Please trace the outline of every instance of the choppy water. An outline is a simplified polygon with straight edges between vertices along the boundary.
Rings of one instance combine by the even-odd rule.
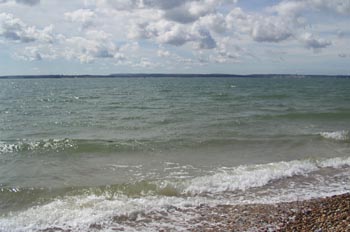
[[[88,79],[0,79],[0,231],[35,231],[49,229],[68,229],[72,231],[93,230],[91,225],[99,224],[104,231],[116,227],[131,230],[156,230],[164,221],[156,221],[135,227],[112,220],[119,215],[129,215],[131,221],[135,221],[135,215],[146,215],[150,212],[165,212],[174,222],[167,227],[176,230],[186,230],[184,223],[189,215],[177,215],[169,213],[171,207],[193,207],[200,204],[240,204],[256,202],[276,202],[298,200],[350,192],[350,80],[331,78],[275,79],[213,78],[94,78]]]

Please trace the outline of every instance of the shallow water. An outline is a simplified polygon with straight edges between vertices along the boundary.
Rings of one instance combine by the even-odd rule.
[[[106,225],[116,224],[111,218],[120,215],[133,215],[137,212],[156,212],[169,211],[169,207],[193,207],[200,204],[241,204],[255,202],[276,202],[297,200],[342,193],[350,191],[350,83],[348,79],[325,78],[261,78],[257,79],[229,78],[94,78],[90,79],[0,79],[0,231],[35,231],[48,228],[60,228],[75,231],[86,230],[94,223]],[[178,219],[180,229],[185,216],[168,214]],[[119,225],[128,230],[136,229]]]

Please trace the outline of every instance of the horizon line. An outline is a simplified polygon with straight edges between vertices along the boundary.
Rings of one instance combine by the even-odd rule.
[[[240,74],[218,73],[114,73],[110,74],[42,74],[8,75],[0,75],[0,79],[17,79],[15,78],[21,79],[26,78],[30,79],[41,78],[115,78],[146,77],[150,78],[151,77],[233,77],[257,77],[255,78],[262,77],[269,78],[276,77],[293,77],[297,78],[310,77],[335,77],[350,78],[350,74],[335,75],[331,74],[280,74],[276,73],[264,74]]]

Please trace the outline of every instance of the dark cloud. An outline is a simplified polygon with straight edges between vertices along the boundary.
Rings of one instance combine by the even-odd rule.
[[[36,5],[40,3],[40,0],[16,0],[16,2],[22,4],[29,5],[31,6]]]
[[[165,11],[164,17],[169,20],[185,24],[193,22],[197,20],[199,18],[196,16],[191,14],[186,10],[184,6],[180,7]]]
[[[187,2],[185,1],[187,0],[170,0],[172,1],[166,0],[144,0],[143,3],[144,5],[149,7],[153,7],[166,10],[172,9],[180,6]]]
[[[32,6],[36,5],[40,3],[40,0],[13,0],[17,3],[20,4],[29,5],[27,6]],[[9,2],[12,0],[0,0],[0,4],[3,3]]]

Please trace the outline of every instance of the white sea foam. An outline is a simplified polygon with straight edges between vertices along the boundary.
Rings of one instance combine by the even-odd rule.
[[[318,164],[321,167],[325,167],[340,168],[346,166],[350,166],[350,157],[334,157],[336,158],[331,158],[319,161]]]
[[[273,163],[251,166],[241,166],[229,169],[227,168],[219,170],[215,175],[198,177],[191,180],[188,186],[184,191],[188,193],[196,194],[205,193],[215,193],[228,191],[243,190],[243,191],[250,188],[259,187],[263,186],[274,180],[299,175],[305,175],[318,169],[317,164],[308,160],[306,161],[299,161],[283,162]]]
[[[169,207],[193,207],[203,204],[213,205],[222,204],[273,203],[284,201],[290,201],[308,199],[315,197],[322,197],[349,192],[350,157],[338,157],[320,160],[296,160],[288,162],[282,162],[234,167],[224,167],[217,170],[214,174],[195,178],[185,181],[179,186],[173,185],[189,195],[170,196],[158,195],[144,195],[134,198],[119,194],[113,195],[108,193],[97,195],[88,192],[77,196],[68,196],[56,199],[47,204],[30,208],[24,211],[0,217],[0,231],[36,231],[49,228],[59,228],[74,231],[89,231],[89,226],[95,223],[105,226],[106,231],[114,226],[129,231],[133,231],[146,229],[150,231],[158,231],[159,227],[170,226],[175,230],[186,230],[186,220],[196,215],[187,214],[182,211],[169,211]],[[143,213],[152,212],[164,212],[168,220],[152,222],[141,227],[128,227],[128,224],[119,224],[111,218],[120,215],[136,215],[136,219],[131,219],[134,223]],[[299,185],[289,184],[283,187],[274,186],[267,192],[260,187],[272,184],[276,181],[285,178],[298,176],[302,178],[311,176],[318,177],[318,172],[324,168],[341,168],[332,176],[327,176],[320,178],[314,178],[317,182],[312,183],[306,182]],[[228,191],[237,191],[245,191],[243,195],[227,195]],[[213,193],[210,198],[199,193]],[[135,212],[144,212],[139,215]],[[293,178],[287,182],[293,182]],[[172,184],[170,180],[166,184]],[[142,222],[137,226],[143,226]]]
[[[246,190],[252,188],[265,186],[267,184],[273,181],[281,179],[300,175],[301,176],[306,176],[313,172],[327,167],[338,168],[346,166],[350,166],[350,157],[335,157],[337,158],[332,158],[317,160],[298,160],[287,162],[281,162],[264,164],[254,165],[246,165],[230,168],[220,168],[216,174],[198,177],[197,177],[189,181],[188,185],[184,190],[184,192],[192,194],[211,193],[218,193],[227,191]]]
[[[336,140],[340,141],[344,141],[349,139],[349,131],[341,130],[343,131],[326,132],[321,132],[320,134],[323,138]]]
[[[67,148],[71,148],[75,146],[73,141],[69,139],[42,139],[44,140],[33,141],[29,141],[25,140],[16,142],[8,143],[9,142],[0,141],[0,154],[6,153],[10,153],[22,151],[33,151],[37,150],[37,151],[58,150],[63,150]]]
[[[0,154],[5,153],[9,153],[16,152],[18,150],[19,146],[18,144],[9,144],[2,142],[0,142]]]
[[[170,205],[173,207],[183,207],[187,204],[198,205],[206,202],[206,199],[200,198],[185,199],[173,197],[158,197],[128,198],[124,196],[119,196],[113,199],[105,195],[101,196],[91,195],[86,196],[68,197],[62,199],[58,199],[46,205],[31,208],[17,214],[13,214],[5,218],[0,218],[0,231],[35,231],[57,227],[65,230],[78,231],[88,231],[90,225],[96,223],[109,224],[113,224],[112,217],[118,215],[129,215],[131,218],[135,212],[139,212],[146,213],[152,211],[168,211]],[[158,231],[155,229],[150,228],[150,231]]]

